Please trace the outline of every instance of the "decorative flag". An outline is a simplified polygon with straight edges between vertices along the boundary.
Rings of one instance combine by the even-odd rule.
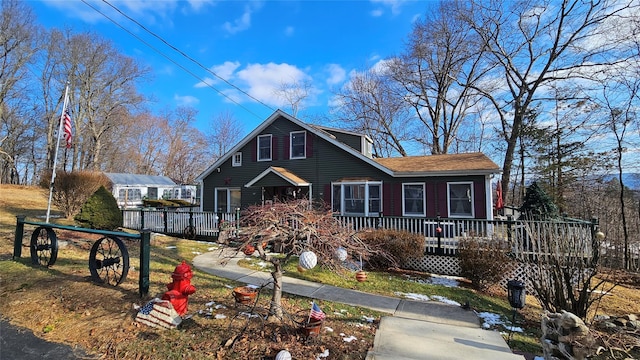
[[[136,321],[152,327],[169,328],[167,329],[176,328],[181,323],[182,319],[178,314],[169,301],[155,298],[142,307],[136,316]]]
[[[325,319],[326,317],[325,313],[313,302],[312,305],[310,313],[310,318],[319,321]]]
[[[64,130],[64,138],[66,142],[66,148],[71,148],[72,142],[72,138],[71,119],[69,113],[67,109],[65,109],[63,116],[64,125],[63,123]]]
[[[502,193],[502,186],[501,181],[498,181],[496,187],[496,202],[495,206],[496,210],[502,210],[504,207],[504,203]]]

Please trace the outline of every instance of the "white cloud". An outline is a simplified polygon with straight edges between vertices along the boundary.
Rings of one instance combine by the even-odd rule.
[[[229,33],[233,34],[249,29],[251,25],[251,20],[252,14],[258,10],[262,7],[262,1],[252,1],[244,7],[244,11],[243,14],[232,22],[225,22],[223,25],[223,29]]]
[[[386,7],[390,9],[392,14],[395,15],[400,13],[400,10],[401,6],[408,0],[370,0],[372,4],[380,5],[384,7]],[[379,9],[371,12],[372,16],[381,16],[383,10]]]
[[[290,83],[301,83],[311,78],[305,72],[295,66],[284,63],[281,64],[269,63],[267,64],[250,64],[245,68],[237,72],[237,78],[246,84],[247,92],[252,96],[268,104],[278,106],[284,106],[285,104],[282,98],[278,96],[277,91],[283,84]]]
[[[376,10],[372,10],[370,13],[372,17],[378,17],[382,16],[384,12],[383,11],[382,9],[374,9]]]
[[[203,78],[203,81],[196,84],[195,87],[200,88],[214,85],[221,82],[221,78],[228,81],[232,80],[234,76],[234,72],[240,67],[240,63],[236,61],[236,62],[227,61],[219,65],[215,65],[210,68],[211,72],[218,75],[219,77],[210,76]]]
[[[340,83],[344,81],[346,77],[346,71],[340,65],[336,64],[329,64],[326,70],[329,74],[329,76],[326,81],[328,85],[335,85]]]
[[[187,95],[183,96],[176,94],[173,96],[177,106],[194,106],[198,104],[200,100],[193,96]]]

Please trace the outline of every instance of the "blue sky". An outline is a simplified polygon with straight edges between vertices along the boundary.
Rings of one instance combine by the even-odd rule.
[[[243,125],[244,133],[248,133],[279,107],[288,112],[291,107],[275,92],[283,83],[304,82],[311,84],[311,94],[298,113],[300,118],[326,112],[332,98],[332,91],[348,81],[350,73],[374,66],[378,61],[401,52],[415,20],[424,14],[435,2],[394,0],[310,1],[270,1],[156,0],[108,1],[114,6],[162,39],[195,60],[198,65],[184,57],[102,1],[85,0],[90,4],[162,53],[158,53],[80,0],[30,0],[39,22],[47,28],[69,26],[78,31],[93,31],[112,41],[121,52],[136,59],[152,69],[153,79],[142,85],[139,91],[156,100],[151,109],[175,108],[184,105],[196,108],[199,112],[197,125],[204,132],[216,115],[230,111]],[[224,82],[221,78],[236,86],[240,91]],[[191,75],[180,66],[197,75]],[[220,77],[213,76],[206,68]]]

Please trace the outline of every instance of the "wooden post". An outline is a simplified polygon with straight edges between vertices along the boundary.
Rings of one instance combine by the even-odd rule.
[[[25,215],[17,215],[17,221],[15,233],[14,244],[13,258],[14,260],[21,257],[22,248],[22,244],[24,233],[24,225]]]
[[[147,295],[149,291],[150,258],[150,238],[151,232],[146,229],[141,231],[140,246],[140,264],[139,287],[139,293],[141,298]]]

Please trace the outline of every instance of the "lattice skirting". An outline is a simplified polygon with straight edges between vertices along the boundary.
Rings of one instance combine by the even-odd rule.
[[[460,276],[461,270],[458,258],[449,256],[426,255],[420,258],[411,258],[405,263],[404,268],[408,269],[436,274],[454,276]],[[525,283],[527,293],[531,294],[533,290],[528,274],[535,270],[532,268],[536,264],[529,264],[519,263],[510,270],[506,272],[504,277],[500,280],[499,285],[506,290],[508,280],[516,279]]]
[[[405,264],[405,268],[412,270],[444,275],[459,276],[461,271],[458,258],[450,256],[426,255],[420,258],[411,258]]]

